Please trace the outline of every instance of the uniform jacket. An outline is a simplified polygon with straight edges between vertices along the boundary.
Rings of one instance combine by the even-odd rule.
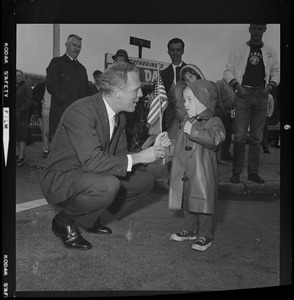
[[[107,173],[117,176],[125,177],[127,173],[127,143],[125,129],[125,117],[124,113],[119,113],[119,125],[110,143],[110,132],[107,111],[100,92],[92,96],[83,98],[75,102],[66,110],[61,119],[52,142],[50,153],[46,161],[46,165],[41,174],[41,187],[44,195],[48,201],[54,203],[64,201],[74,194],[75,182],[78,179],[81,172],[98,173]],[[54,191],[54,197],[51,195]]]
[[[63,56],[53,58],[50,63],[46,70],[47,75],[46,78],[47,90],[52,96],[51,100],[50,117],[50,135],[53,136],[57,127],[59,121],[62,115],[66,108],[78,99],[82,98],[89,95],[89,83],[87,74],[86,69],[81,63],[72,61],[65,53]]]
[[[30,108],[33,102],[33,93],[31,87],[28,85],[23,81],[17,86],[16,91],[16,114],[22,119],[26,121],[28,121],[29,117]]]
[[[239,84],[242,84],[243,76],[245,73],[248,58],[250,50],[249,42],[242,44],[234,49],[230,52],[224,73],[224,79],[229,83],[234,79],[238,81]],[[261,49],[263,57],[264,67],[265,65],[265,77],[264,79],[267,85],[271,81],[275,82],[276,86],[280,83],[280,66],[279,62],[278,57],[275,51],[264,43]]]
[[[201,119],[190,118],[190,122],[193,124],[191,134],[189,135],[180,130],[177,137],[172,155],[172,166],[170,178],[169,197],[168,201],[170,209],[174,209],[178,210],[183,209],[193,212],[206,213],[210,214],[214,212],[214,202],[217,196],[218,185],[217,184],[217,161],[216,152],[225,138],[225,129],[223,123],[218,117],[214,116],[214,112],[216,103],[215,96],[216,90],[210,81],[201,79],[189,84],[195,95],[208,109],[198,115]]]

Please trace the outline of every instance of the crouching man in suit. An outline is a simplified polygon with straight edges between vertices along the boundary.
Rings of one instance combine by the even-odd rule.
[[[99,93],[78,100],[68,107],[60,121],[52,143],[51,150],[46,162],[46,167],[42,170],[40,182],[43,194],[49,203],[57,205],[64,208],[52,219],[52,230],[61,240],[66,247],[85,250],[92,249],[91,243],[83,238],[77,227],[81,227],[95,234],[111,234],[111,229],[101,224],[99,217],[107,209],[119,219],[131,205],[151,191],[154,185],[154,175],[148,171],[137,168],[139,164],[149,163],[166,156],[164,148],[171,143],[166,132],[159,134],[155,141],[154,145],[140,152],[128,153],[125,126],[125,117],[124,112],[133,112],[139,99],[142,95],[141,84],[137,67],[129,63],[114,63],[100,77],[101,88]]]

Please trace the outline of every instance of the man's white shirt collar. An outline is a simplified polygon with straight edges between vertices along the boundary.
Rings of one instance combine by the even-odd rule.
[[[107,112],[110,128],[110,138],[111,138],[114,127],[113,118],[116,114],[104,98],[102,97],[103,100],[105,104]]]
[[[184,63],[182,62],[178,65],[176,65],[172,64],[172,65],[174,69],[174,71],[176,67],[182,67],[180,66]]]
[[[109,120],[110,119],[112,119],[116,113],[115,113],[106,100],[102,97],[103,100],[106,106],[106,108]]]
[[[66,53],[65,53],[72,61],[75,60],[77,61],[77,59],[74,59],[71,57]]]
[[[116,114],[113,110],[109,105],[106,100],[102,97],[103,100],[105,104],[108,116],[110,128],[110,139],[112,138],[113,128],[114,130],[114,125],[113,118]],[[127,168],[127,172],[131,172],[132,170],[132,156],[129,154],[127,154],[128,162]]]

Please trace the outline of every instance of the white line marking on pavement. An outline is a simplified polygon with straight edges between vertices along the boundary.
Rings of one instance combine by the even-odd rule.
[[[16,213],[26,210],[34,208],[45,205],[49,204],[48,203],[45,198],[43,198],[41,199],[35,200],[19,204],[16,205]]]

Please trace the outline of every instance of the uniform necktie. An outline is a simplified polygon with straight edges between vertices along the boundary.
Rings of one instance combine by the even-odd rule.
[[[180,78],[178,77],[180,77],[180,73],[181,67],[179,66],[180,67],[176,67],[176,82],[178,82]]]

